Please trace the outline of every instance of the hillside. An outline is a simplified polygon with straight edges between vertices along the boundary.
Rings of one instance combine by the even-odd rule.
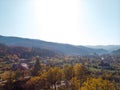
[[[0,44],[0,55],[1,59],[2,57],[6,58],[15,57],[24,58],[28,59],[34,57],[34,56],[47,57],[53,57],[57,55],[62,55],[60,53],[52,51],[47,49],[35,48],[31,48],[16,46],[7,46],[3,44]]]
[[[108,51],[111,52],[120,48],[120,45],[97,45],[95,46],[87,46],[87,47],[95,49],[103,49]]]
[[[119,55],[120,55],[120,49],[112,51],[112,54]]]
[[[17,37],[12,37],[0,36],[0,43],[3,43],[9,46],[19,46],[28,47],[32,47],[46,49],[52,50],[57,52],[57,51],[62,53],[66,55],[85,55],[96,54],[94,53],[98,54],[102,54],[107,53],[107,50],[99,49],[93,49],[83,46],[76,46],[68,44],[64,44],[58,43],[48,42],[40,40],[34,39],[21,38]]]

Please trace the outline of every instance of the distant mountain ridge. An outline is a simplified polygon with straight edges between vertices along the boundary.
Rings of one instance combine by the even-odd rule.
[[[120,55],[120,49],[112,51],[112,54],[116,55]]]
[[[47,49],[55,51],[57,51],[61,52],[66,55],[87,55],[98,54],[102,54],[107,53],[107,50],[101,49],[93,49],[88,47],[82,46],[76,46],[68,44],[64,44],[58,43],[48,42],[40,40],[34,39],[22,38],[18,37],[14,37],[0,36],[0,43],[3,43],[9,46],[18,46],[31,47],[40,48]]]
[[[100,45],[92,46],[88,45],[87,47],[95,49],[103,49],[108,51],[111,52],[115,50],[120,49],[120,45]]]

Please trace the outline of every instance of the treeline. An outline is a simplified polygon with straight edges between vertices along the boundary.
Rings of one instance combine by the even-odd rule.
[[[3,44],[0,44],[0,58],[4,58],[3,57],[7,59],[10,59],[6,57],[14,57],[15,56],[19,58],[23,58],[27,59],[31,58],[35,56],[46,57],[53,57],[57,55],[60,55],[60,53],[47,49],[35,48],[20,47],[16,46],[7,46]]]

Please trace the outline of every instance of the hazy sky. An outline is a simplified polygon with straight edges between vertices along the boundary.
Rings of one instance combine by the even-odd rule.
[[[0,0],[0,35],[12,36],[16,36],[30,38],[38,39],[55,42],[67,43],[77,45],[101,45],[116,44],[120,44],[120,0]]]

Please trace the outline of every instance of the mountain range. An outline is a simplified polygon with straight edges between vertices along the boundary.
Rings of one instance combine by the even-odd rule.
[[[116,55],[120,55],[120,49],[112,51],[112,54]]]
[[[39,48],[51,50],[57,52],[63,53],[65,55],[88,55],[99,54],[103,54],[108,53],[109,50],[104,48],[95,48],[87,46],[78,46],[67,44],[57,43],[49,42],[41,40],[35,39],[22,38],[18,37],[2,36],[0,34],[0,43],[6,44],[8,46],[17,46],[28,47]]]
[[[95,49],[101,49],[101,48],[106,50],[110,52],[112,52],[112,51],[120,49],[120,45],[100,45],[92,46],[88,45],[87,47]]]

